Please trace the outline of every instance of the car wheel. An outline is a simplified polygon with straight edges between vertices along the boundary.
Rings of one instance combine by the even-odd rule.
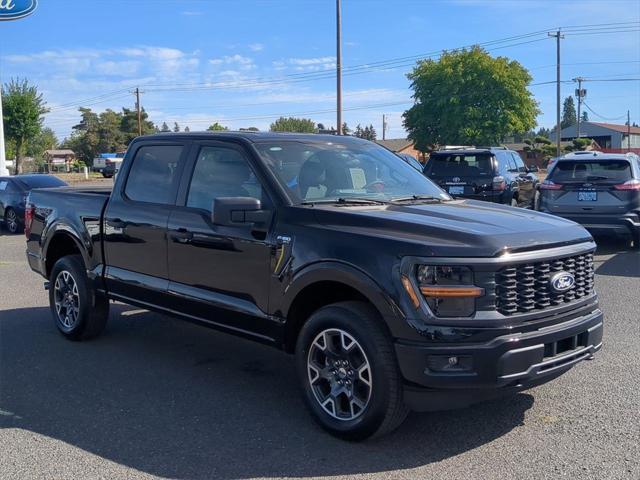
[[[14,209],[8,208],[5,213],[5,224],[7,229],[10,233],[14,234],[18,233],[19,227],[19,221],[18,216]]]
[[[312,315],[302,328],[296,345],[296,363],[306,403],[314,418],[325,430],[338,437],[349,440],[362,440],[372,436],[381,436],[397,428],[409,412],[402,399],[402,383],[390,337],[383,327],[378,314],[372,306],[362,302],[341,302],[321,308]]]
[[[82,257],[78,255],[70,255],[60,259],[55,263],[50,276],[49,298],[51,310],[58,330],[67,338],[73,340],[83,340],[97,336],[102,332],[107,322],[109,311],[109,303],[107,298],[97,293],[91,286],[87,276]]]

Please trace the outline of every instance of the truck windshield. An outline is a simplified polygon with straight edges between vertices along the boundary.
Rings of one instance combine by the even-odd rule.
[[[443,177],[469,177],[488,176],[493,175],[493,167],[490,154],[471,154],[460,153],[456,154],[432,154],[429,160],[427,168],[430,176]]]
[[[433,198],[441,200],[450,200],[449,195],[393,153],[375,144],[334,141],[308,141],[284,140],[254,144],[257,149],[278,180],[287,190],[295,203],[322,201],[347,202],[351,199],[361,201],[369,199],[373,202],[392,201],[397,198]]]
[[[555,183],[587,182],[598,183],[622,183],[631,179],[632,174],[629,162],[625,160],[606,160],[563,160],[559,161],[549,174],[549,179]]]

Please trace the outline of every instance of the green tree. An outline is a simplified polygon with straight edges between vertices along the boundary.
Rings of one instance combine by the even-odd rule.
[[[121,130],[122,118],[122,114],[108,109],[98,115],[98,132],[97,153],[113,153],[126,149],[126,139],[124,134]],[[84,162],[89,165],[95,156]]]
[[[270,131],[275,132],[283,132],[306,133],[314,133],[317,131],[315,122],[309,119],[289,117],[287,118],[281,117],[270,125]]]
[[[494,145],[509,134],[527,132],[535,126],[535,120],[539,111],[532,95],[527,88],[532,78],[527,70],[519,63],[504,57],[492,57],[484,50],[477,46],[470,49],[443,53],[438,61],[430,59],[419,61],[408,77],[411,82],[415,104],[403,114],[404,125],[409,133],[409,138],[415,141],[417,149],[425,151],[438,145],[453,144],[471,144]]]
[[[161,127],[160,130],[161,133],[166,133],[171,131],[169,127],[166,122],[163,122]]]
[[[70,137],[63,142],[63,147],[71,149],[75,152],[77,158],[90,165],[99,151],[98,144],[100,140],[100,122],[99,115],[94,112],[89,108],[80,107],[79,110],[81,117],[80,123],[72,127],[72,133]]]
[[[122,111],[122,119],[120,128],[124,136],[126,145],[128,145],[132,140],[138,136],[138,118],[137,111],[133,109],[123,108]],[[141,125],[142,135],[146,135],[156,133],[155,125],[148,119],[148,115],[143,107],[141,110]]]
[[[217,122],[213,123],[215,124],[210,125],[207,129],[207,131],[226,131],[229,129],[228,128],[222,125]]]
[[[174,124],[173,131],[177,133],[181,131],[180,128],[179,124],[176,122],[174,122]]]
[[[25,147],[30,140],[40,134],[42,127],[43,115],[49,111],[43,98],[42,94],[38,93],[37,87],[29,84],[27,79],[13,79],[2,87],[2,94],[3,120],[6,137],[13,142],[16,156],[15,170],[18,174],[22,172],[21,158]]]
[[[349,135],[351,134],[351,130],[348,126],[346,122],[343,122],[342,127],[342,131],[343,135]]]
[[[368,140],[374,141],[377,137],[377,134],[372,124],[363,128],[358,124],[354,132],[354,136]]]
[[[588,112],[586,110],[582,112],[581,117],[581,122],[588,122],[589,120]]]
[[[58,140],[53,130],[49,127],[41,129],[39,134],[29,140],[26,146],[26,155],[33,158],[37,166],[42,166],[44,163],[44,151],[57,148],[59,144]]]
[[[188,132],[186,133],[190,132],[190,128],[187,126],[185,126],[184,131],[184,132]]]
[[[572,96],[569,96],[564,99],[561,120],[560,126],[563,129],[569,126],[577,124],[577,114],[574,101]]]
[[[584,150],[593,143],[593,140],[588,138],[584,138],[580,137],[582,138],[577,138],[573,140],[571,145],[566,146],[564,149],[567,152],[576,151],[580,151]]]

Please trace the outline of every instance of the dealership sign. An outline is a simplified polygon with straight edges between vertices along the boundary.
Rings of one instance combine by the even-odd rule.
[[[37,8],[37,0],[0,0],[0,21],[7,20],[5,21],[19,19],[29,15]]]

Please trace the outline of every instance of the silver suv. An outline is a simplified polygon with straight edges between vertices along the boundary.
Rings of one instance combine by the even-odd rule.
[[[631,236],[636,248],[640,248],[640,163],[636,154],[610,154],[593,151],[583,151],[565,155],[553,164],[545,181],[539,185],[539,193],[538,210],[553,214],[578,222],[595,233],[610,233]]]

